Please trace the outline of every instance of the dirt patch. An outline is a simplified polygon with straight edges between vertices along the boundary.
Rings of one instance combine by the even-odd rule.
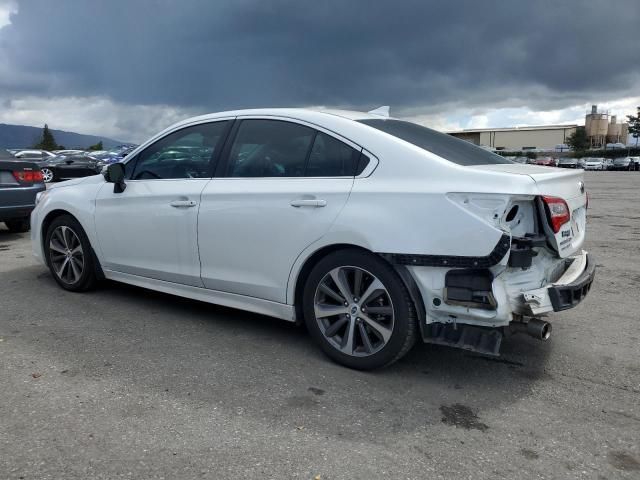
[[[470,408],[461,404],[454,404],[449,406],[443,405],[439,408],[442,414],[442,422],[448,425],[459,427],[469,430],[470,429],[475,429],[485,432],[489,427],[485,424],[479,421],[477,414]]]
[[[520,450],[520,454],[524,457],[529,460],[535,460],[539,458],[539,454],[535,451],[530,449],[525,448],[521,448]]]
[[[615,468],[619,470],[630,471],[640,471],[640,462],[627,452],[621,451],[613,451],[608,453],[608,460],[611,465]]]
[[[314,387],[309,387],[308,390],[314,394],[320,396],[325,394],[325,391],[322,389]]]

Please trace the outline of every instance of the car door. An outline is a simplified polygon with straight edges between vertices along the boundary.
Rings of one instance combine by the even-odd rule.
[[[55,166],[57,178],[65,178],[63,179],[73,178],[77,176],[76,171],[78,170],[77,163],[76,163],[80,157],[73,155],[67,155],[57,161]]]
[[[202,286],[197,240],[197,217],[202,190],[211,178],[213,166],[230,125],[230,119],[188,126],[172,132],[151,144],[128,161],[125,167],[127,174],[126,187],[123,193],[114,193],[112,183],[103,185],[96,198],[95,222],[103,268],[123,273],[194,286]]]
[[[90,157],[83,155],[72,156],[72,162],[69,166],[69,177],[74,178],[78,177],[82,177],[91,175],[96,174],[96,163],[94,159]]]
[[[353,184],[354,175],[362,148],[304,124],[282,119],[240,118],[236,122],[214,179],[206,185],[202,193],[198,224],[202,282],[206,288],[285,303],[288,277],[294,261],[305,248],[326,234],[346,202]]]

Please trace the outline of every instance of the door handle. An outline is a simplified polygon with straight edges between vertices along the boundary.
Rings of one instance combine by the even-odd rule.
[[[324,207],[328,204],[325,200],[319,199],[298,199],[290,201],[290,205],[297,208],[302,207],[312,207],[317,208]]]
[[[171,206],[175,208],[188,208],[196,206],[196,202],[191,200],[175,200],[170,203],[170,207]]]

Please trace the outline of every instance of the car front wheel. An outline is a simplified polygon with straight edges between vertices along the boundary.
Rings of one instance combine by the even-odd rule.
[[[303,297],[304,316],[308,330],[325,353],[334,360],[348,367],[363,370],[375,369],[395,362],[407,353],[415,342],[417,327],[415,308],[407,290],[399,276],[386,261],[365,251],[350,249],[335,252],[322,259],[312,270],[305,285]]]
[[[45,239],[44,249],[48,266],[57,283],[63,288],[70,291],[85,291],[93,288],[97,280],[93,253],[87,236],[78,221],[70,215],[62,215],[54,220],[48,228]]]

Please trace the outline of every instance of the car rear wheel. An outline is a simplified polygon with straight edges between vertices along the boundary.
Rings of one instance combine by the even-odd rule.
[[[5,221],[5,224],[10,232],[17,233],[23,233],[29,231],[30,227],[30,221],[28,217],[24,219],[18,219]]]
[[[45,167],[41,169],[41,170],[43,177],[44,182],[47,183],[53,182],[55,178],[54,171],[49,168]]]
[[[57,283],[66,290],[79,292],[89,290],[95,286],[97,279],[93,253],[88,238],[78,221],[70,215],[63,215],[55,219],[48,228],[44,244],[47,263],[52,274]]]
[[[415,308],[407,290],[399,276],[387,262],[372,254],[360,250],[350,249],[331,253],[320,261],[312,270],[306,282],[303,297],[303,308],[306,325],[312,336],[327,355],[334,360],[350,368],[366,370],[382,367],[395,362],[407,353],[415,342],[417,329]]]

